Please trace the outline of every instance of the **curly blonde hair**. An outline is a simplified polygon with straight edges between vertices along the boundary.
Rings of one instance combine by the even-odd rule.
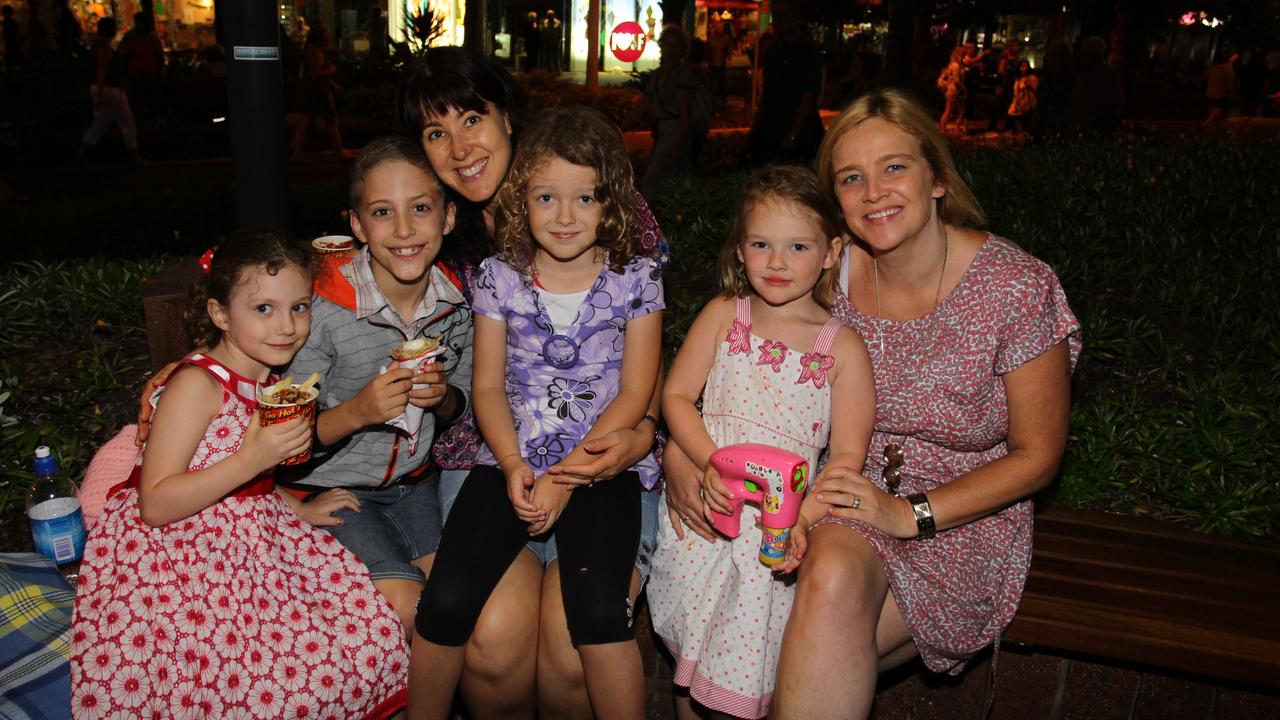
[[[594,197],[602,206],[602,216],[596,231],[596,246],[606,251],[610,269],[617,273],[641,251],[634,173],[619,128],[600,112],[586,107],[555,107],[543,111],[525,131],[514,157],[506,181],[497,194],[495,224],[498,256],[518,271],[529,272],[536,247],[527,216],[527,194],[530,180],[546,163],[557,157],[573,164],[593,168],[598,180]]]
[[[724,297],[744,297],[753,291],[746,276],[745,267],[738,253],[747,236],[746,218],[755,207],[764,202],[787,203],[808,214],[818,223],[826,240],[844,237],[843,222],[830,196],[824,192],[815,173],[808,168],[798,166],[770,165],[756,172],[745,184],[734,217],[732,228],[721,250],[719,261],[719,271]],[[813,299],[828,312],[832,307],[839,279],[839,256],[833,266],[822,271],[812,291]]]

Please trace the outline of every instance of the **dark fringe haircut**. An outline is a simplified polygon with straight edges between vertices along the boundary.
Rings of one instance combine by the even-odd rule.
[[[450,111],[488,113],[487,102],[504,113],[511,125],[511,144],[514,152],[525,129],[531,121],[532,113],[528,96],[512,75],[500,64],[468,48],[449,46],[428,48],[408,66],[401,76],[396,96],[396,114],[403,133],[419,142],[427,116],[446,114]],[[455,226],[441,250],[440,258],[456,268],[475,267],[484,258],[493,253],[495,246],[485,224],[482,205],[467,200],[446,186],[446,198],[456,206]]]

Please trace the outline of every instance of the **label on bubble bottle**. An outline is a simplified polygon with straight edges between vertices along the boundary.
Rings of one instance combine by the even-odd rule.
[[[770,566],[782,563],[785,558],[791,528],[773,529],[764,527],[759,556],[762,563]]]
[[[35,550],[60,564],[81,560],[86,537],[81,507],[78,499],[73,497],[62,497],[48,500],[32,507],[29,512]]]

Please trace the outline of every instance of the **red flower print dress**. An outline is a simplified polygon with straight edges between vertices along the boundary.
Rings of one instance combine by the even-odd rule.
[[[688,531],[679,541],[666,512],[659,512],[658,544],[647,591],[653,627],[677,659],[673,682],[689,687],[692,699],[713,710],[748,719],[766,716],[773,694],[777,662],[783,631],[791,610],[794,589],[791,578],[779,578],[758,560],[763,530],[756,525],[761,511],[750,503],[742,509],[739,538],[710,542]],[[810,353],[793,349],[780,342],[751,335],[751,299],[738,298],[736,319],[724,342],[719,345],[704,391],[703,417],[710,437],[720,446],[748,442],[773,445],[805,457],[813,468],[829,439],[831,411],[831,386],[827,376],[835,361],[828,352],[841,324],[833,318],[821,331]]]
[[[878,411],[864,475],[883,488],[884,446],[899,443],[905,456],[899,496],[930,491],[1007,454],[1008,404],[1002,377],[1066,339],[1073,369],[1081,351],[1080,326],[1052,269],[1007,240],[990,235],[956,287],[931,314],[904,323],[878,319],[859,312],[839,293],[832,313],[862,334],[874,368]],[[996,640],[1010,623],[1018,607],[1031,559],[1032,502],[1027,499],[1001,511],[937,534],[933,539],[895,540],[863,522],[826,517],[824,521],[845,524],[864,536],[880,555],[895,600],[925,665],[935,672],[959,673],[970,656]]]
[[[408,660],[402,625],[392,607],[374,588],[364,565],[330,535],[310,527],[275,493],[271,475],[260,476],[191,517],[153,529],[139,518],[136,468],[129,481],[115,489],[89,538],[82,564],[74,616],[71,655],[73,717],[87,720],[114,718],[379,718],[404,704]],[[223,403],[189,465],[190,472],[209,467],[236,452],[256,405],[258,385],[199,353],[184,361],[208,372],[223,388]]]

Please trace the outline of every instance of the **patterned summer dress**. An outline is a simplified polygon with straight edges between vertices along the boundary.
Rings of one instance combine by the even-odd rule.
[[[1040,355],[1066,338],[1073,370],[1081,349],[1080,326],[1052,269],[1007,240],[990,235],[956,287],[930,315],[903,323],[879,319],[858,312],[841,293],[832,313],[862,334],[874,368],[877,398],[876,422],[864,475],[883,487],[884,446],[899,443],[905,456],[899,496],[927,492],[1007,454],[1008,406],[1002,376]],[[924,663],[935,672],[959,673],[970,656],[997,639],[1013,618],[1019,604],[1031,557],[1032,503],[1028,499],[999,512],[920,541],[894,539],[861,522],[827,517],[823,522],[839,522],[861,532],[881,556],[894,597]]]
[[[766,716],[773,694],[778,651],[791,608],[794,589],[790,579],[778,579],[758,558],[762,532],[757,526],[760,510],[750,503],[743,508],[739,538],[711,543],[689,532],[683,541],[677,539],[667,513],[659,512],[659,539],[647,596],[655,632],[662,637],[676,659],[674,682],[690,688],[692,698],[710,709],[749,719]],[[835,361],[828,353],[841,324],[834,318],[825,325],[810,352],[789,348],[783,343],[751,335],[751,300],[738,298],[736,319],[724,342],[719,347],[705,387],[703,414],[710,437],[720,446],[746,442],[770,444],[798,454],[814,465],[828,440],[831,414],[828,373]]]
[[[114,491],[87,541],[72,627],[72,711],[75,718],[377,718],[404,704],[408,661],[402,625],[388,602],[375,589],[363,564],[330,535],[308,526],[275,492],[270,474],[255,478],[215,504],[186,519],[153,529],[139,518],[136,468],[129,481]],[[189,465],[190,472],[208,467],[236,453],[256,405],[258,385],[199,353],[185,361],[208,372],[224,388],[223,403]]]

